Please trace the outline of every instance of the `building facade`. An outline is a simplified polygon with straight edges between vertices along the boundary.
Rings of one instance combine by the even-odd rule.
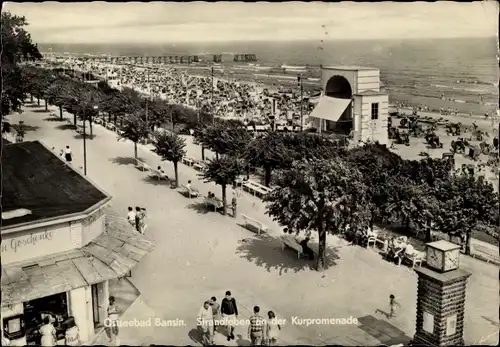
[[[2,222],[6,225],[2,229],[1,257],[2,261],[1,302],[2,337],[9,339],[12,345],[40,345],[41,337],[39,330],[45,317],[49,317],[57,331],[58,344],[64,344],[65,323],[69,316],[73,316],[79,328],[81,343],[89,342],[103,325],[106,318],[109,293],[109,279],[124,277],[153,246],[131,227],[125,223],[118,223],[107,214],[110,197],[74,170],[67,170],[68,166],[47,148],[37,141],[6,145],[3,152],[7,154],[3,164],[8,167],[10,159],[24,151],[35,157],[30,160],[41,160],[36,170],[42,175],[49,167],[59,183],[60,188],[84,202],[69,213],[64,207],[59,209],[55,200],[62,202],[63,195],[44,196],[37,189],[28,199],[32,207],[28,209],[23,199],[12,200],[9,194],[15,190],[8,191],[2,197],[2,204],[8,207],[2,215]],[[17,172],[15,163],[7,172],[6,182],[12,184],[30,185],[22,177],[36,178],[34,173]],[[22,192],[23,197],[29,196],[30,187]],[[85,195],[93,188],[92,199]],[[30,157],[19,158],[29,162]],[[47,189],[53,189],[49,180]],[[77,203],[69,200],[65,204]],[[63,177],[66,172],[70,177]],[[12,209],[16,205],[21,208]],[[65,186],[68,182],[72,187]]]
[[[349,66],[322,66],[321,73],[322,92],[317,104],[309,116],[312,120],[313,126],[321,133],[333,133],[351,137],[351,141],[355,144],[370,142],[377,142],[381,144],[388,144],[388,95],[380,92],[380,70],[372,68]]]

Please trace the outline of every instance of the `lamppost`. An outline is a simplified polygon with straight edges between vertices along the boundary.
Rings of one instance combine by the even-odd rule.
[[[87,158],[86,143],[86,139],[87,135],[86,134],[86,118],[84,113],[83,122],[83,141],[84,159],[84,175],[87,175]],[[98,112],[98,107],[96,104],[94,107],[93,105],[93,110],[96,112]],[[92,117],[92,115],[89,116]]]
[[[302,76],[299,74],[297,77],[298,82],[300,89],[300,128],[302,132],[303,130],[303,89]]]

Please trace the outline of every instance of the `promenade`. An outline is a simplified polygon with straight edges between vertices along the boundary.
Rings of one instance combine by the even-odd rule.
[[[253,305],[259,305],[263,314],[272,309],[279,317],[288,319],[280,335],[281,344],[314,344],[371,345],[405,343],[413,336],[415,323],[416,285],[417,277],[411,269],[387,263],[374,251],[354,246],[346,246],[344,241],[329,235],[329,253],[334,264],[327,270],[320,273],[310,270],[311,263],[305,259],[299,260],[291,250],[282,251],[278,239],[280,228],[264,214],[264,205],[260,200],[242,192],[238,202],[238,213],[247,215],[268,225],[273,231],[260,237],[238,225],[242,220],[203,210],[201,201],[189,200],[163,183],[159,183],[133,167],[133,143],[125,140],[117,141],[117,135],[95,124],[93,130],[95,138],[87,141],[87,173],[89,178],[113,196],[112,205],[125,216],[127,206],[142,206],[147,208],[149,217],[146,237],[156,243],[156,249],[146,256],[132,272],[132,281],[141,293],[140,298],[122,315],[121,320],[176,319],[184,322],[175,328],[158,326],[121,328],[120,343],[129,345],[152,344],[184,345],[197,343],[199,338],[196,332],[196,315],[203,302],[213,295],[220,302],[226,290],[231,290],[240,307],[240,318],[249,318]],[[472,272],[468,285],[465,327],[465,343],[498,344],[498,267],[464,256],[461,259],[461,267]],[[23,115],[13,114],[7,118],[15,125],[21,118],[26,124],[26,140],[40,140],[57,151],[68,145],[73,149],[75,166],[83,167],[83,141],[74,130],[67,129],[65,123],[47,121],[48,113],[39,112],[43,107],[36,108],[25,107]],[[189,181],[205,195],[209,190],[221,197],[221,187],[200,181],[195,170],[179,164],[180,184]],[[294,315],[303,318],[357,318],[359,325],[294,325],[291,320]],[[173,178],[173,164],[162,161],[144,146],[138,146],[139,157],[153,167],[160,165]],[[215,342],[226,345],[249,345],[246,326],[236,329],[236,340],[228,342],[218,333]],[[388,312],[389,294],[394,294],[402,306],[397,316],[390,320],[378,312]],[[188,156],[201,158],[201,149],[188,140]],[[102,335],[95,343],[107,344],[106,336]],[[227,199],[231,199],[232,191],[229,187]]]

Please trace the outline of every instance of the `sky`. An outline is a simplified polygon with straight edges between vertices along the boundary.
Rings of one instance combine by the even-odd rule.
[[[432,3],[421,2],[405,3],[386,2],[372,3],[352,3],[348,2],[332,3],[321,2],[305,3],[301,2],[259,3],[220,2],[210,3],[197,2],[185,3],[152,2],[148,3],[115,3],[95,2],[89,3],[25,2],[21,3],[5,2],[3,8],[14,14],[25,16],[30,24],[27,28],[36,43],[142,43],[146,44],[167,43],[247,41],[339,40],[380,39],[486,37],[496,36],[498,29],[498,5],[496,1],[461,3],[441,1]]]

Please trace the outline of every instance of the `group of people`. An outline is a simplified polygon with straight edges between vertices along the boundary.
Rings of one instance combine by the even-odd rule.
[[[314,106],[306,102],[300,103],[300,93],[296,91],[277,90],[271,95],[268,90],[256,83],[241,83],[227,78],[221,79],[219,74],[224,73],[223,67],[215,67],[215,78],[211,76],[210,67],[196,69],[196,76],[190,76],[182,69],[174,68],[168,65],[162,66],[147,67],[136,65],[111,65],[103,63],[93,63],[89,65],[77,61],[73,64],[82,69],[95,71],[97,75],[117,80],[117,86],[121,87],[126,86],[165,99],[170,103],[182,105],[198,109],[208,107],[215,116],[227,118],[238,118],[242,119],[250,117],[254,120],[268,120],[268,116],[274,114],[277,121],[281,120],[291,122],[299,118],[301,106],[303,115],[309,114]],[[303,95],[306,100],[309,93],[305,91]]]
[[[234,333],[237,319],[239,314],[236,300],[232,295],[230,291],[226,291],[225,296],[220,305],[217,301],[216,297],[211,297],[211,299],[204,302],[198,313],[197,320],[198,326],[202,334],[202,342],[204,346],[214,345],[214,337],[216,330],[222,333],[221,329],[224,328],[227,336],[227,342],[235,339]],[[255,306],[253,310],[253,315],[249,318],[248,337],[251,341],[251,345],[255,346],[262,345],[274,346],[277,342],[281,328],[273,311],[268,312],[268,319],[263,318],[260,314],[260,306]]]
[[[145,234],[145,230],[147,229],[147,225],[146,220],[147,216],[146,209],[138,206],[136,206],[134,211],[134,207],[128,207],[127,221],[140,233],[143,235]]]
[[[57,331],[54,325],[55,318],[50,315],[46,315],[43,319],[42,326],[38,329],[41,336],[40,345],[50,347],[58,345]],[[62,323],[65,329],[64,340],[64,345],[71,346],[79,346],[81,343],[79,333],[79,328],[77,327],[74,316],[70,316]],[[10,345],[10,342],[3,338],[2,341],[2,346]]]
[[[391,261],[399,265],[401,264],[405,256],[406,255],[413,256],[416,250],[409,242],[409,239],[405,236],[399,236],[401,237],[392,238],[389,240],[387,240],[387,249],[386,258]]]

